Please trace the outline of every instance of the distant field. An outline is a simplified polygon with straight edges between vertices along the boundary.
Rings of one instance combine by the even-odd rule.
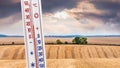
[[[100,45],[105,44],[109,44],[107,45],[112,44],[120,45],[120,37],[89,37],[87,41],[88,41],[88,44],[102,44]],[[0,38],[0,44],[12,44],[13,41],[14,43],[15,44],[23,44],[24,42],[24,38],[22,37],[10,38],[12,37],[7,37],[5,38]],[[68,43],[72,43],[73,38],[45,38],[45,43],[56,43],[56,40],[59,39],[64,43],[66,40]],[[7,41],[6,42],[6,40],[7,40]]]
[[[88,38],[87,42],[88,40],[88,44],[117,44],[118,45],[119,44],[120,46],[120,37],[88,37],[87,40]],[[48,43],[56,43],[56,40],[59,39],[64,43],[66,40],[68,43],[72,43],[73,38],[45,38],[45,42]]]
[[[22,37],[13,37],[15,38],[10,37],[6,37],[4,38],[0,38],[0,44],[12,44],[14,41],[14,44],[23,44],[24,42],[24,38]]]
[[[92,46],[94,45],[89,46],[85,45],[84,46],[80,45],[46,45],[46,58],[49,59],[80,59],[95,58],[120,58],[120,46],[94,46],[96,45]],[[8,45],[10,46],[0,46],[0,51],[1,49],[0,54],[0,58],[1,60],[10,59],[25,59],[25,50],[23,45],[12,46]]]
[[[90,37],[89,39],[88,37],[88,42],[91,44],[120,44],[120,37]]]

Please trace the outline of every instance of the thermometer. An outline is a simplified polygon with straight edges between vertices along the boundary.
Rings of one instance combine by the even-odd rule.
[[[44,37],[43,33],[42,20],[42,13],[41,4],[41,0],[21,0],[22,12],[22,16],[24,24],[24,32],[25,36],[24,34],[25,44],[26,55],[27,63],[27,68],[46,68],[46,57],[45,52]]]

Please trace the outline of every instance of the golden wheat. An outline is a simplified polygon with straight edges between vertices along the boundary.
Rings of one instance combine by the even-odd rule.
[[[81,45],[47,45],[46,48],[46,55],[47,59],[74,59],[89,58],[120,58],[120,46],[94,46],[90,45],[92,46],[84,45],[85,46]],[[1,49],[0,54],[0,59],[4,60],[5,59],[25,59],[25,50],[23,45],[12,45],[14,46],[7,45],[9,46],[5,45],[7,46],[0,46],[0,51]]]

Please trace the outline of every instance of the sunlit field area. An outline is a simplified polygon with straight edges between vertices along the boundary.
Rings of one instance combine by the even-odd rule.
[[[119,68],[120,66],[120,47],[119,45],[120,41],[120,37],[110,38],[106,37],[108,38],[88,38],[88,44],[84,45],[78,44],[47,44],[45,45],[46,49],[47,67],[50,68]],[[9,66],[9,68],[26,68],[26,58],[24,42],[23,38],[1,38],[0,41],[1,45],[0,46],[0,68],[7,68],[5,67]],[[56,43],[56,40],[59,39],[63,42],[65,41],[70,42],[72,41],[72,38],[45,38],[45,42],[47,43],[51,43],[52,42]]]

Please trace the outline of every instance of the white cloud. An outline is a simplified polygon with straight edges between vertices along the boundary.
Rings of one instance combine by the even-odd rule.
[[[13,35],[23,35],[23,24],[21,19],[20,18],[21,14],[20,16],[21,13],[17,13],[17,14],[12,15],[8,17],[0,19],[0,34],[4,34]]]
[[[0,32],[1,34],[14,35],[23,35],[23,24],[21,20],[19,21],[14,24],[8,26],[4,26],[1,30],[0,28]]]

